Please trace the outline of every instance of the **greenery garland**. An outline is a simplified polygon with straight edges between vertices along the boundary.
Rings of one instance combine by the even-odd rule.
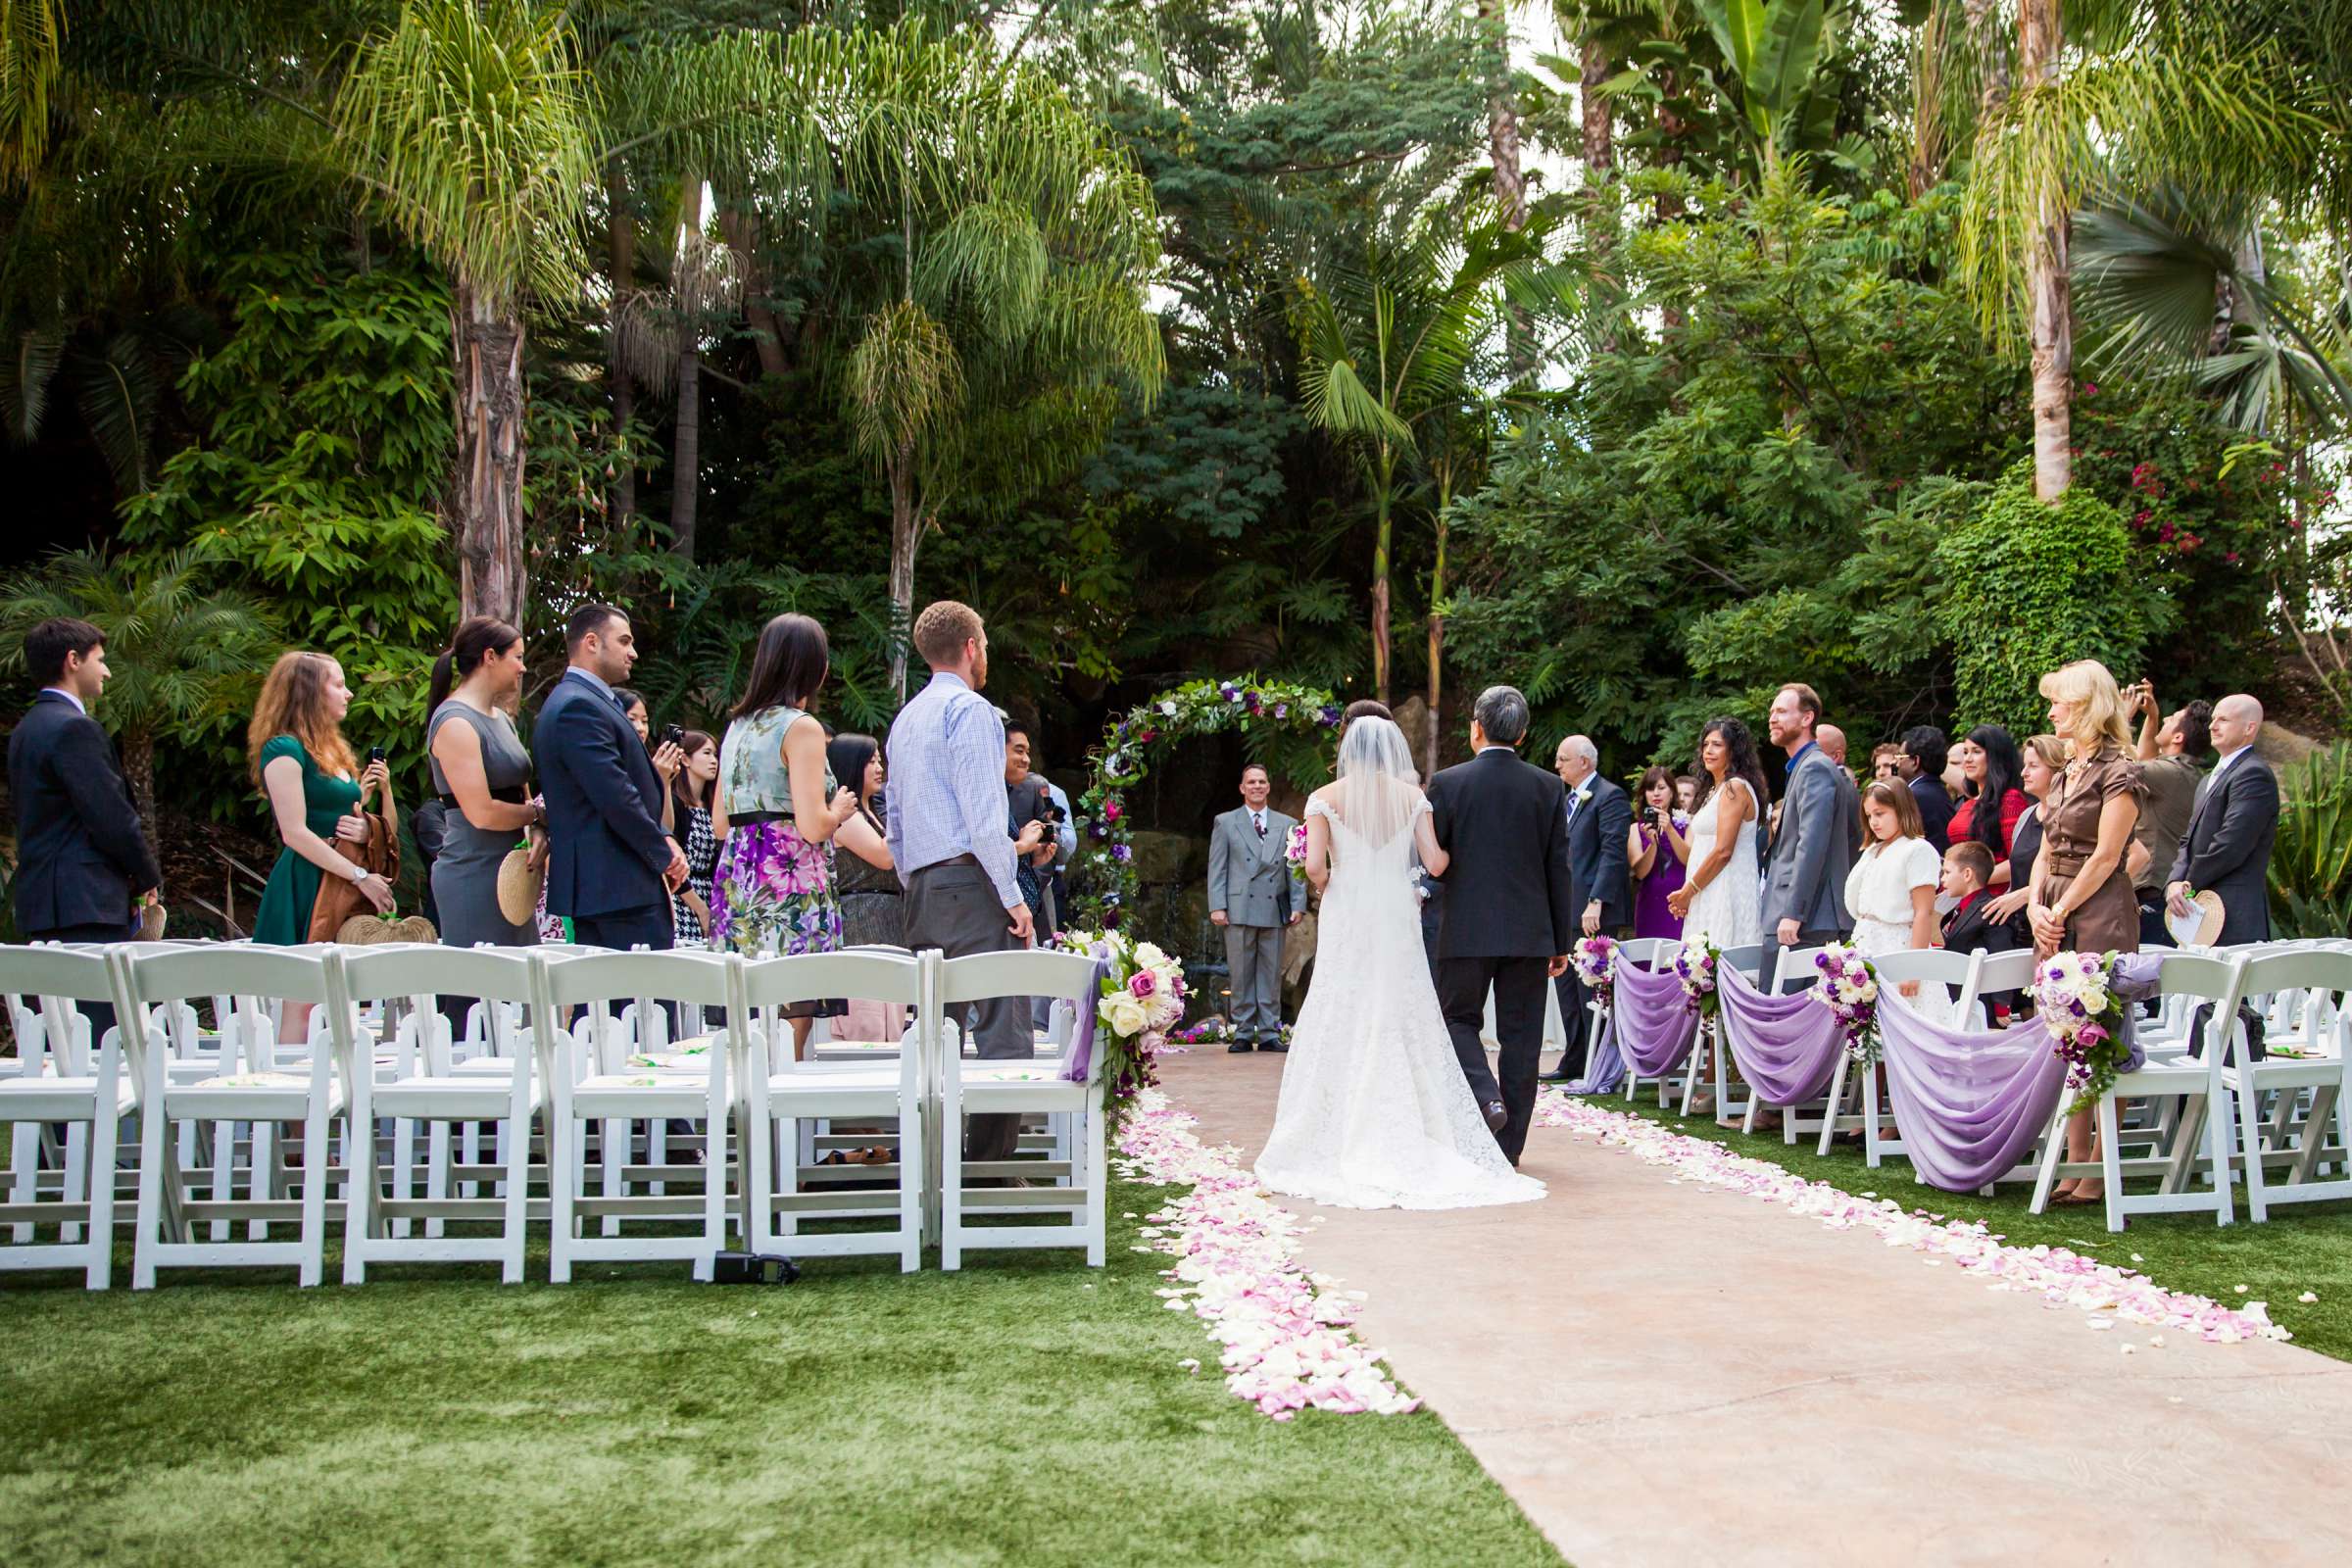
[[[1073,924],[1120,928],[1137,891],[1127,795],[1150,775],[1159,747],[1170,741],[1228,731],[1247,730],[1314,737],[1319,746],[1338,729],[1343,710],[1328,691],[1297,684],[1249,678],[1201,679],[1157,694],[1107,725],[1103,745],[1091,757],[1093,781],[1077,807],[1082,846],[1072,872]]]

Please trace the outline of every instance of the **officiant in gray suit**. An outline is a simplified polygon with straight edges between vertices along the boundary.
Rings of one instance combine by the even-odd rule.
[[[1210,921],[1224,930],[1229,966],[1230,1019],[1238,1036],[1228,1051],[1238,1054],[1258,1050],[1281,1053],[1281,976],[1283,932],[1303,913],[1285,852],[1296,820],[1269,808],[1270,778],[1264,766],[1253,762],[1244,768],[1240,784],[1243,807],[1217,816],[1211,835],[1207,898]]]

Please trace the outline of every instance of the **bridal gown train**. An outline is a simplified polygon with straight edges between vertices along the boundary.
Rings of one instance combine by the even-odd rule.
[[[1428,805],[1418,801],[1403,829],[1377,847],[1366,845],[1320,796],[1306,809],[1331,823],[1333,874],[1323,900],[1314,978],[1293,1032],[1273,1129],[1254,1170],[1270,1190],[1336,1206],[1441,1209],[1533,1200],[1545,1195],[1543,1183],[1512,1170],[1475,1103],[1443,1020],[1426,960],[1411,875],[1412,824]]]

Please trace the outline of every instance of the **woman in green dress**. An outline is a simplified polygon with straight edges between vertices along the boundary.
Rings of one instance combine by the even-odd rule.
[[[393,813],[388,766],[376,760],[354,779],[356,759],[339,726],[352,697],[336,661],[317,653],[290,651],[282,655],[267,675],[247,738],[251,772],[268,801],[283,847],[268,881],[252,937],[259,944],[293,946],[305,943],[322,875],[348,879],[380,913],[391,910],[395,898],[387,880],[343,858],[329,840],[365,841],[368,829],[360,811],[371,794],[382,791],[382,812]],[[309,1005],[288,1004],[281,1014],[280,1041],[299,1042],[307,1037]]]

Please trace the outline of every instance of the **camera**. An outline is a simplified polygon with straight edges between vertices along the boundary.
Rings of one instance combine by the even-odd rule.
[[[665,726],[662,739],[668,744],[683,749],[685,732],[681,725],[672,723]]]
[[[711,1283],[723,1285],[748,1284],[792,1284],[800,1277],[800,1270],[791,1258],[778,1254],[758,1254],[745,1251],[721,1250],[714,1255]]]

